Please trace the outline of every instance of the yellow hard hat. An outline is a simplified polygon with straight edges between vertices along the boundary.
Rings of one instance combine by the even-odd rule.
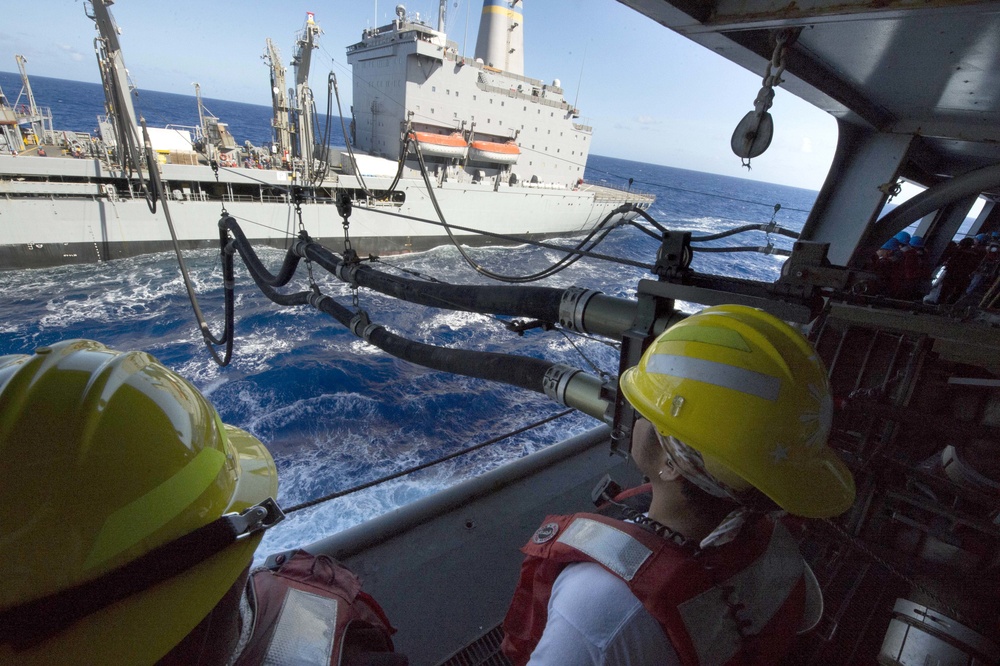
[[[710,307],[677,323],[658,336],[636,366],[623,372],[619,385],[626,399],[664,435],[673,436],[702,454],[708,472],[737,491],[754,486],[791,514],[809,517],[828,517],[841,514],[853,504],[856,491],[851,473],[827,443],[832,420],[833,406],[825,367],[808,341],[792,327],[764,311],[744,306],[729,305]]]
[[[248,433],[223,424],[215,410],[194,387],[144,352],[115,352],[93,341],[75,340],[38,349],[33,355],[0,356],[0,556],[5,574],[0,590],[0,613],[103,581],[140,558],[231,513],[241,513],[277,494],[277,472],[267,449]],[[57,663],[134,664],[155,662],[172,649],[209,613],[248,566],[262,535],[258,533],[234,541],[180,574],[165,579],[87,615],[30,646],[0,643],[0,663]]]

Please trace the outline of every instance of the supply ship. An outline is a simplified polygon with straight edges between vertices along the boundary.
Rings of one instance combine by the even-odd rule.
[[[349,150],[331,150],[323,144],[309,80],[312,53],[322,32],[311,13],[297,38],[293,59],[294,86],[286,86],[286,65],[273,41],[267,40],[265,58],[271,73],[274,140],[270,147],[238,146],[226,124],[205,111],[198,96],[200,126],[146,129],[173,207],[176,237],[180,248],[208,247],[216,242],[218,212],[223,208],[248,223],[250,238],[284,248],[303,227],[315,238],[344,238],[343,220],[334,202],[351,202],[350,242],[361,256],[424,250],[446,242],[486,245],[585,233],[605,218],[634,216],[623,207],[648,208],[654,198],[638,192],[586,183],[582,180],[594,130],[579,121],[579,111],[565,100],[558,79],[550,84],[523,75],[523,18],[520,0],[499,13],[486,1],[475,59],[463,57],[444,32],[445,4],[442,0],[436,29],[409,15],[401,4],[392,23],[365,30],[361,41],[347,48],[354,71]],[[98,30],[97,51],[108,113],[96,137],[52,128],[51,113],[34,102],[22,57],[18,61],[29,103],[17,107],[6,101],[0,109],[0,270],[100,261],[171,249],[170,232],[161,215],[150,215],[144,129],[140,127],[109,1],[99,0],[85,5]],[[312,201],[329,204],[295,209],[306,187]]]

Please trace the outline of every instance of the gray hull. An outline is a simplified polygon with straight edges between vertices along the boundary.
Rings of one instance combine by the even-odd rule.
[[[152,214],[142,197],[124,197],[96,183],[60,183],[52,179],[44,183],[0,181],[0,269],[29,268],[110,260],[173,249],[162,205]],[[435,187],[435,195],[448,223],[465,229],[453,229],[454,235],[467,245],[515,244],[509,237],[539,239],[583,233],[622,204],[641,202],[636,195],[586,184],[577,189],[548,189],[536,187],[446,182]],[[223,207],[238,220],[251,241],[283,248],[298,234],[298,221],[289,195],[258,188],[257,196],[236,193],[237,181],[217,199],[207,193],[210,181],[201,181],[193,194],[184,190],[172,190],[169,208],[180,246],[187,249],[218,246],[218,223]],[[422,181],[404,179],[398,186],[401,201],[355,205],[348,222],[352,247],[362,256],[422,251],[451,241],[439,220]],[[335,205],[329,203],[303,203],[302,220],[309,235],[334,249],[343,249],[344,229]],[[79,161],[36,158],[7,158],[7,167],[33,159],[51,168],[59,163],[79,165]],[[228,175],[229,179],[256,178],[274,173],[234,168]],[[352,179],[340,178],[336,186],[349,188]],[[384,184],[378,179],[366,180],[373,190]]]

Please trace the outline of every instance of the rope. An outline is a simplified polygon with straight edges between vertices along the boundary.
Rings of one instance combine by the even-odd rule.
[[[569,409],[555,414],[507,433],[447,455],[429,462],[414,466],[386,476],[298,504],[283,510],[286,515],[384,483],[416,472],[475,451],[517,435],[568,415],[577,410]]]

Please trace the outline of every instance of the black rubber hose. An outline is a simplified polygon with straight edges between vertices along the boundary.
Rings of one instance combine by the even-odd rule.
[[[355,266],[353,276],[359,285],[413,303],[446,309],[454,309],[479,313],[525,317],[553,323],[559,320],[560,303],[565,289],[545,287],[494,285],[456,285],[440,282],[429,282],[388,275],[367,266]],[[304,253],[308,258],[340,278],[344,269],[350,268],[340,257],[328,249],[316,243],[309,243],[304,246]]]
[[[247,262],[247,256],[235,239],[229,241],[225,248],[225,252],[231,258],[234,252],[239,252],[254,282],[265,296],[277,304],[287,306],[309,304],[309,298],[312,293],[308,291],[289,294],[283,294],[277,291],[266,279],[271,275],[261,266],[254,266]]]
[[[290,249],[287,254],[277,275],[272,275],[262,263],[237,222],[233,217],[227,215],[222,217],[219,222],[220,229],[232,233],[236,247],[258,285],[263,284],[274,287],[284,286],[290,281],[301,258]]]
[[[798,239],[799,233],[777,226],[772,227],[767,224],[748,224],[714,234],[699,236],[691,236],[691,242],[704,242],[723,238],[748,231],[752,231],[757,230],[766,232],[775,233],[794,239]]]
[[[436,370],[492,381],[497,381],[540,393],[544,392],[543,381],[546,372],[555,363],[534,358],[490,352],[485,352],[438,347],[409,340],[391,333],[381,326],[369,332],[368,338],[371,343],[396,357]]]
[[[435,370],[492,381],[497,381],[540,393],[544,392],[543,378],[548,370],[555,363],[529,357],[440,347],[409,340],[390,332],[380,325],[356,324],[359,316],[330,297],[307,291],[281,295],[269,282],[270,275],[257,259],[256,266],[247,261],[247,268],[258,287],[265,296],[277,304],[289,306],[310,304],[332,317],[355,334],[387,353],[403,360]],[[335,254],[319,245],[312,243],[307,245],[311,259],[322,265],[326,263],[333,264],[328,270],[334,271],[340,260]],[[227,244],[226,251],[230,258],[238,251],[245,262],[250,255],[256,258],[245,237],[240,233],[241,239],[234,239]],[[491,287],[482,289],[511,291],[511,287]],[[427,282],[430,287],[457,287]],[[396,279],[370,271],[374,276]],[[543,288],[517,288],[537,291]],[[561,295],[561,290],[545,289],[554,292]],[[558,298],[554,309],[558,316]]]
[[[555,363],[534,358],[514,355],[440,347],[410,340],[390,332],[381,325],[366,325],[363,330],[352,331],[373,345],[395,357],[433,370],[504,383],[540,393],[544,392],[543,380],[547,371]],[[310,299],[306,297],[316,308],[329,315],[350,329],[357,316],[348,309],[329,297],[314,297]]]

